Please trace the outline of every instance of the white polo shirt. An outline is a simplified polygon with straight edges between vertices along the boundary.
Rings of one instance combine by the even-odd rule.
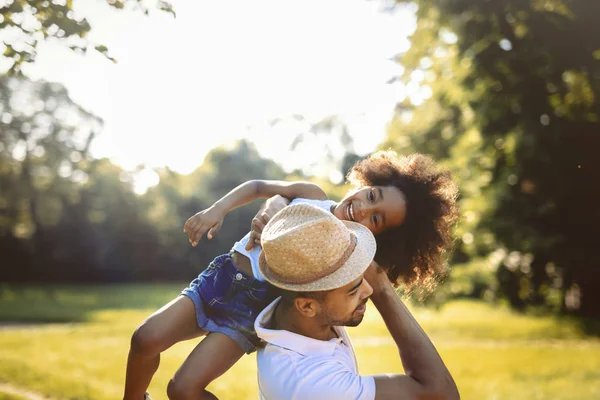
[[[257,353],[259,396],[261,400],[370,400],[375,398],[375,382],[373,376],[359,376],[356,357],[349,337],[344,327],[333,327],[339,338],[326,341],[313,339],[284,330],[265,329],[280,299],[278,298],[261,312],[255,322],[256,334],[268,344],[263,348],[259,348]]]

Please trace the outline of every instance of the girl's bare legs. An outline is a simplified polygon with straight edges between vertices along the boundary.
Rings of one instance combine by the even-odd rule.
[[[207,334],[197,325],[195,305],[187,296],[180,296],[175,299],[154,313],[137,328],[132,337],[127,364],[124,400],[142,400],[152,378],[160,363],[160,353],[178,342]]]
[[[226,335],[216,332],[212,332],[207,335],[195,348],[175,374],[168,385],[167,393],[170,400],[191,400],[208,399],[213,400],[218,398],[214,395],[205,389],[208,384],[223,374],[237,362],[244,354],[244,350],[234,341]]]

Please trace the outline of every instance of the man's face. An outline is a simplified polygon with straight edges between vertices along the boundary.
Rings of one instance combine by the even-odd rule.
[[[362,274],[360,277],[343,287],[330,291],[320,303],[320,313],[319,317],[323,319],[323,323],[332,326],[356,326],[360,324],[364,316],[366,308],[366,303],[373,290],[369,284],[364,278]]]

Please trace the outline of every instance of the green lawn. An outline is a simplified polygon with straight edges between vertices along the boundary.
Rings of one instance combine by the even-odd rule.
[[[0,400],[24,400],[27,398],[20,396],[11,394],[0,391]]]
[[[150,313],[179,293],[181,285],[113,285],[101,287],[0,287],[0,321],[45,322],[49,324],[0,329],[0,381],[59,399],[121,399],[126,358],[130,336],[135,327]],[[463,399],[600,399],[600,340],[585,337],[574,321],[517,315],[505,309],[474,302],[453,302],[438,310],[413,308],[417,318],[431,337],[457,381]],[[356,348],[362,373],[401,372],[398,354],[372,304],[361,327],[350,329]],[[230,371],[209,388],[222,399],[257,399],[255,355],[244,358]],[[166,399],[165,390],[168,380],[196,343],[191,341],[176,346],[164,353],[161,366],[150,388],[154,400]],[[16,399],[5,395],[0,392],[0,399]]]
[[[0,392],[0,400],[25,400],[26,398],[19,396],[14,395]]]

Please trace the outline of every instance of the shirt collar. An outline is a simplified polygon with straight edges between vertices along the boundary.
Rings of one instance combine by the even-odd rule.
[[[268,324],[277,306],[281,300],[281,297],[276,299],[261,312],[256,319],[255,324],[255,329],[258,337],[271,344],[294,351],[305,356],[314,355],[321,355],[332,356],[337,345],[341,343],[344,336],[339,327],[333,327],[338,337],[327,341],[311,338],[285,330],[276,330],[265,328]]]

